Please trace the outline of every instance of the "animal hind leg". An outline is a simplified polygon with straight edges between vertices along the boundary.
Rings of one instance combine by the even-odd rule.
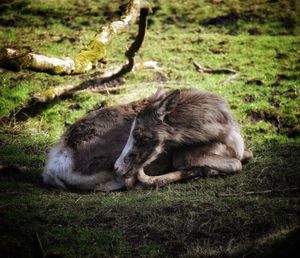
[[[190,178],[194,178],[199,176],[203,176],[204,174],[213,175],[217,175],[218,172],[229,173],[237,172],[241,170],[242,166],[241,162],[237,159],[231,158],[225,158],[221,156],[217,155],[210,155],[203,158],[193,165],[192,167],[184,169],[183,171],[175,171],[165,174],[157,176],[150,176],[145,173],[143,168],[138,171],[137,176],[138,180],[142,185],[150,187],[157,186],[162,186],[185,179]]]
[[[253,157],[253,152],[251,150],[247,149],[248,150],[244,150],[243,156],[241,162],[244,164],[250,161]]]
[[[240,171],[242,169],[242,165],[241,161],[235,158],[230,158],[215,154],[210,153],[205,149],[203,156],[203,151],[201,148],[200,157],[197,152],[194,153],[189,151],[185,154],[180,155],[182,158],[180,162],[175,165],[174,163],[176,171],[161,175],[157,176],[150,176],[144,173],[144,169],[140,169],[137,174],[138,181],[146,186],[161,186],[182,180],[182,179],[193,178],[205,175],[216,175],[220,172],[221,173],[232,173]],[[213,146],[211,149],[215,148]]]
[[[107,192],[115,191],[120,190],[124,188],[125,188],[125,184],[121,182],[113,181],[114,180],[110,181],[109,181],[105,183],[96,185],[94,189],[94,191]]]
[[[97,174],[95,179],[94,180],[95,185],[94,186],[93,190],[95,191],[108,192],[120,190],[125,189],[125,182],[124,178],[115,176],[112,171],[102,171]]]
[[[218,155],[214,154],[210,154],[210,155],[203,156],[198,159],[195,159],[191,165],[190,163],[191,166],[196,167],[207,167],[213,170],[216,170],[225,173],[231,173],[240,171],[242,168],[242,164],[239,159],[225,157]]]

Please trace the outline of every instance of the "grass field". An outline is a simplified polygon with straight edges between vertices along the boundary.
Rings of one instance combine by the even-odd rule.
[[[296,0],[253,0],[249,1],[227,0],[222,1],[194,0],[182,1],[152,0],[151,4],[153,9],[144,43],[137,57],[137,61],[156,60],[162,71],[142,70],[127,74],[123,82],[127,87],[113,94],[84,92],[78,93],[72,98],[57,99],[42,105],[28,104],[33,94],[58,85],[79,83],[94,78],[99,68],[86,75],[60,76],[26,70],[12,71],[0,68],[0,165],[5,166],[0,175],[0,257],[40,257],[38,239],[50,257],[293,257],[292,252],[297,251],[300,243],[299,217],[300,151],[300,3]],[[160,85],[166,88],[195,88],[208,90],[226,97],[232,111],[241,125],[246,144],[254,153],[254,160],[246,165],[240,174],[219,178],[203,178],[188,181],[153,190],[106,193],[79,193],[44,188],[40,177],[49,150],[68,126],[93,108],[129,102],[153,94]],[[91,40],[101,26],[119,17],[118,8],[124,1],[17,0],[0,2],[0,47],[11,46],[58,57],[74,55]],[[106,69],[122,64],[125,60],[124,53],[138,29],[135,25],[130,31],[119,36],[113,43],[108,53]],[[193,61],[215,68],[230,68],[238,71],[237,79],[224,84],[229,75],[197,73],[193,65]],[[245,195],[250,191],[257,192],[271,190],[268,194]]]

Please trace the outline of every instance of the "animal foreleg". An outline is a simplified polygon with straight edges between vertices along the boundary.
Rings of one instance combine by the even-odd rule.
[[[144,185],[149,187],[154,186],[162,186],[175,182],[182,180],[182,179],[193,178],[197,177],[203,174],[201,170],[197,169],[197,170],[177,171],[172,172],[165,174],[157,176],[150,176],[146,174],[145,173],[143,168],[139,170],[137,175],[138,181]]]

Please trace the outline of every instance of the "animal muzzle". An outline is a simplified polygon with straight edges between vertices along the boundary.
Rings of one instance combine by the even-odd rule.
[[[115,163],[114,166],[115,173],[120,176],[123,176],[127,174],[131,169],[131,168],[130,164],[125,163],[124,158],[120,157],[119,157]]]

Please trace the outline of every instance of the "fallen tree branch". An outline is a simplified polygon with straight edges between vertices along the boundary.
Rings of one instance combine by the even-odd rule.
[[[49,89],[42,92],[37,93],[33,94],[33,96],[31,100],[28,102],[48,102],[66,93],[67,92],[72,90],[78,86],[72,84],[68,84],[66,85],[59,85],[55,87]]]
[[[47,254],[43,246],[40,238],[38,233],[36,232],[34,236],[34,241],[36,249],[36,256],[42,258],[48,257],[47,256]]]
[[[123,89],[125,89],[129,87],[126,85],[122,85],[120,86],[106,87],[106,85],[103,89],[103,87],[99,88],[99,87],[94,89],[93,87],[93,89],[89,89],[89,91],[99,93],[107,93],[108,95],[114,93],[115,93]],[[81,90],[83,91],[79,91],[79,92],[83,92],[88,90]]]
[[[194,84],[192,82],[176,81],[151,81],[147,82],[143,82],[138,85],[147,85],[155,83],[155,84],[166,85],[190,85]],[[169,88],[171,87],[165,86],[163,87]]]
[[[236,74],[239,73],[235,70],[226,68],[212,68],[207,66],[203,66],[196,62],[193,62],[193,64],[197,71],[201,73],[205,73],[220,74]]]
[[[149,13],[149,8],[144,8],[146,9],[141,9],[140,13],[140,17],[138,34],[135,40],[130,47],[126,52],[125,55],[128,59],[128,63],[124,65],[123,66],[116,74],[112,75],[112,79],[113,79],[124,76],[124,75],[132,70],[134,66],[134,57],[136,53],[140,48],[144,39],[145,34],[147,25],[147,17]]]
[[[125,54],[129,61],[124,65],[122,67],[114,68],[101,74],[97,79],[92,80],[96,87],[101,84],[107,83],[112,81],[123,76],[134,68],[136,69],[145,67],[158,69],[157,62],[153,61],[144,62],[144,64],[137,64],[135,67],[134,61],[134,57],[136,53],[140,48],[144,39],[145,34],[147,25],[147,17],[149,13],[149,9],[143,8],[141,11],[140,17],[139,28],[138,33],[134,41],[126,52]],[[63,85],[55,87],[33,95],[32,101],[37,102],[47,102],[55,98],[67,94],[72,96],[78,87],[80,90],[91,85],[91,81],[87,81],[79,85]],[[107,85],[103,85],[105,89]],[[100,91],[93,91],[96,92],[102,92]],[[109,92],[106,89],[105,92]]]
[[[48,102],[58,97],[65,96],[72,96],[78,92],[88,91],[100,93],[104,93],[108,91],[105,88],[107,88],[109,92],[115,92],[120,90],[113,86],[109,87],[105,87],[110,84],[115,85],[112,83],[120,78],[116,75],[119,74],[119,76],[121,71],[125,65],[121,67],[112,68],[111,70],[106,71],[101,74],[95,79],[89,80],[84,82],[79,85],[71,84],[59,85],[38,93],[35,93],[32,98],[29,102]],[[132,69],[136,71],[143,69],[149,69],[160,70],[159,66],[158,66],[156,61],[147,61],[143,62],[135,63]]]
[[[158,66],[158,62],[157,61],[153,61],[151,60],[149,61],[141,62],[134,64],[133,70],[135,71],[143,69],[152,69],[156,71],[160,71],[162,69]]]
[[[263,195],[273,193],[283,193],[299,191],[300,189],[300,187],[295,187],[293,188],[289,188],[277,190],[272,190],[256,191],[252,191],[237,193],[217,193],[217,192],[215,193],[217,197],[237,197],[241,196],[258,195]]]
[[[222,82],[222,85],[224,85],[234,80],[238,77],[238,73],[237,73],[235,74],[234,74],[229,77]]]
[[[201,73],[221,74],[233,74],[222,82],[221,84],[224,85],[236,79],[238,75],[238,71],[232,69],[224,68],[212,68],[207,66],[203,66],[196,62],[193,62],[193,64],[197,71]]]
[[[31,52],[23,53],[19,50],[10,48],[5,48],[0,51],[0,66],[7,68],[13,68],[18,70],[23,69],[28,69],[56,74],[81,74],[91,70],[98,62],[103,62],[106,55],[106,50],[115,36],[127,30],[136,20],[140,13],[142,17],[141,21],[144,21],[143,17],[145,17],[149,14],[150,6],[146,0],[131,0],[128,4],[124,16],[122,16],[121,20],[113,22],[108,25],[103,27],[100,32],[96,34],[95,38],[89,43],[87,47],[81,50],[78,55],[72,58],[68,57],[64,58],[58,58],[37,54]],[[140,47],[141,42],[140,41],[133,47],[126,52],[129,62],[120,72],[126,72],[133,64],[133,58],[132,51],[134,51]]]

